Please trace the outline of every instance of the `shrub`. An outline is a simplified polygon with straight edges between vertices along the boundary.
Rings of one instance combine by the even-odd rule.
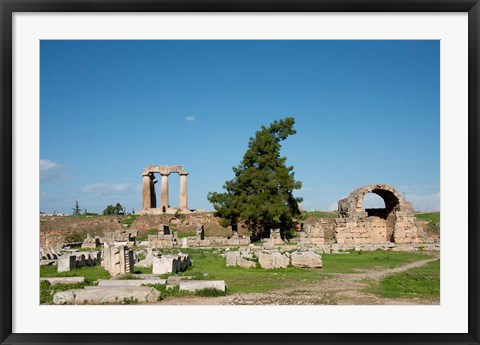
[[[226,292],[213,288],[203,288],[205,289],[198,290],[194,293],[198,296],[207,297],[212,297],[225,296],[226,294]]]
[[[138,304],[138,299],[134,299],[133,296],[128,297],[130,298],[125,297],[123,298],[122,303],[123,304]]]

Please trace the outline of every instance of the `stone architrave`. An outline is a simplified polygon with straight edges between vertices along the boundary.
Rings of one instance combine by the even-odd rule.
[[[187,177],[188,173],[186,172],[182,172],[178,174],[181,176],[180,177],[180,181],[179,208],[182,209],[187,209]]]

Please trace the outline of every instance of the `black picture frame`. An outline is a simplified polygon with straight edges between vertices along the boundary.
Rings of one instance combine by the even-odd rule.
[[[56,344],[60,343],[89,344],[119,343],[124,344],[165,344],[230,343],[243,344],[294,343],[355,344],[370,343],[423,344],[479,344],[479,252],[480,246],[478,233],[480,216],[478,200],[479,194],[479,97],[479,59],[480,5],[478,0],[457,1],[453,0],[304,0],[258,0],[209,0],[104,0],[100,1],[90,0],[0,0],[1,43],[0,48],[1,68],[0,72],[1,104],[0,129],[1,146],[0,155],[1,172],[0,187],[0,217],[2,226],[0,232],[0,339],[3,344]],[[12,197],[12,15],[16,12],[468,12],[468,154],[469,163],[468,232],[469,239],[468,250],[469,261],[468,270],[468,333],[462,334],[337,334],[296,334],[292,333],[284,334],[146,334],[26,334],[12,333]]]

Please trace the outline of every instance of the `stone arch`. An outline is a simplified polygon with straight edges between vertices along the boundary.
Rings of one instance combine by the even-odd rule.
[[[346,198],[339,201],[338,206],[339,218],[337,218],[335,232],[338,243],[380,243],[384,242],[409,243],[417,241],[418,237],[419,227],[416,223],[413,211],[411,204],[405,201],[402,194],[397,191],[393,186],[382,184],[371,184],[356,189]],[[363,209],[363,202],[364,198],[367,193],[372,193],[381,197],[385,203],[385,208],[373,209]]]

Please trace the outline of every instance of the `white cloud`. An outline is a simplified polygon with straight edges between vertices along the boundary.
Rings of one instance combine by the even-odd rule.
[[[406,194],[406,201],[411,202],[413,207],[415,211],[419,212],[423,212],[440,211],[440,193],[433,193],[435,194],[422,195]]]
[[[197,119],[193,116],[188,116],[184,119],[189,122],[193,122]]]
[[[40,181],[44,183],[56,183],[63,182],[67,176],[64,165],[48,160],[40,160]]]

